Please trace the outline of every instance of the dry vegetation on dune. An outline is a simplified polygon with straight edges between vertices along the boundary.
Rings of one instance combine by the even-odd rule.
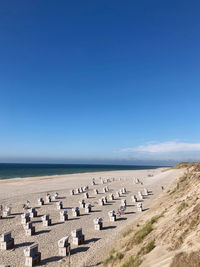
[[[185,252],[181,252],[175,255],[170,266],[171,267],[178,267],[176,266],[186,267],[190,266],[195,267],[199,267],[200,265],[200,251],[196,251],[196,252],[187,253]]]
[[[200,191],[200,163],[181,163],[173,168],[185,168],[185,174],[174,182],[170,189],[162,193],[158,200],[155,200],[150,210],[148,211],[122,234],[121,239],[117,242],[115,242],[115,250],[112,250],[107,258],[102,264],[103,265],[109,267],[113,266],[120,267],[135,267],[140,266],[144,267],[151,266],[189,267],[187,266],[194,267],[200,266]]]
[[[200,163],[198,162],[182,162],[170,168],[171,169],[179,169],[183,168],[190,169],[192,168],[196,171],[200,171]]]

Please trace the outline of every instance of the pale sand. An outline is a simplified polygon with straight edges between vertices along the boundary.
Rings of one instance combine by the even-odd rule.
[[[120,236],[123,229],[141,215],[131,201],[131,195],[136,194],[145,187],[154,193],[143,201],[143,206],[146,210],[149,208],[151,201],[157,194],[161,192],[161,185],[168,186],[178,177],[179,171],[175,170],[166,172],[162,172],[162,169],[142,170],[115,171],[91,173],[29,178],[6,180],[0,182],[0,204],[11,204],[13,208],[11,218],[0,220],[0,233],[11,231],[15,241],[15,249],[6,251],[0,251],[0,264],[8,264],[19,267],[24,266],[24,256],[23,249],[34,242],[39,243],[39,250],[42,254],[41,266],[67,266],[68,258],[61,259],[58,255],[58,250],[57,241],[61,238],[71,233],[71,230],[82,227],[85,238],[85,244],[78,247],[72,245],[71,256],[71,266],[94,266],[104,257],[105,253],[109,249],[112,242]],[[69,220],[63,223],[59,221],[59,210],[57,210],[55,202],[43,206],[37,209],[39,217],[33,219],[33,223],[36,228],[36,235],[30,237],[26,237],[21,222],[22,205],[27,199],[31,201],[31,207],[38,207],[37,200],[40,197],[45,198],[46,191],[52,194],[57,191],[69,215]],[[93,212],[89,214],[85,214],[84,209],[80,209],[82,215],[76,218],[72,217],[71,208],[79,205],[78,201],[83,199],[83,194],[71,196],[68,190],[89,184],[89,194],[90,198],[86,200],[86,203],[91,203],[94,207],[92,208]],[[110,222],[108,216],[108,211],[118,209],[122,198],[126,198],[128,206],[125,214],[115,222]],[[126,187],[127,194],[119,199],[110,202],[103,207],[98,205],[98,199],[105,195],[114,194],[122,187]],[[99,177],[106,178],[114,178],[117,180],[107,184],[111,190],[107,193],[103,194],[102,189],[105,185],[101,185]],[[94,231],[93,219],[96,217],[102,217],[104,230],[98,231]],[[53,225],[46,228],[42,226],[41,217],[44,214],[49,214]],[[133,184],[133,178],[138,177],[144,184]],[[93,191],[95,187],[102,193],[96,196]],[[94,186],[90,185],[93,177],[98,184]],[[148,174],[153,174],[153,177],[148,177]]]

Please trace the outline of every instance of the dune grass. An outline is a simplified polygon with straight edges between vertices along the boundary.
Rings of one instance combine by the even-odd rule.
[[[149,242],[145,248],[145,254],[147,254],[151,252],[155,247],[155,240],[153,240]]]
[[[153,229],[153,223],[150,221],[144,225],[140,230],[135,233],[134,239],[134,243],[137,244],[141,243],[141,242]]]
[[[111,250],[108,257],[104,260],[103,264],[106,265],[110,263],[114,263],[115,261],[120,260],[124,257],[124,254],[120,252],[118,252],[113,249],[114,250]]]
[[[144,239],[147,235],[153,231],[153,224],[157,222],[159,219],[160,218],[164,216],[164,212],[160,213],[162,214],[153,217],[148,221],[147,221],[145,225],[132,236],[128,241],[126,245],[126,249],[129,250],[134,245],[140,244]]]
[[[174,169],[189,168],[193,167],[198,168],[200,165],[200,163],[198,162],[180,162],[180,163],[170,168],[170,169]]]
[[[130,228],[128,229],[124,232],[123,232],[122,236],[123,234],[123,237],[125,237],[134,231],[133,230],[133,229]]]
[[[187,207],[188,207],[188,205],[184,200],[179,206],[177,209],[177,213],[178,215],[181,211]]]

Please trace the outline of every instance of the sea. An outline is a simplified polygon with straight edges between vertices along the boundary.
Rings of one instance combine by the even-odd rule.
[[[57,175],[72,174],[79,173],[98,172],[106,171],[123,170],[133,170],[150,169],[154,169],[159,167],[157,166],[144,166],[138,165],[140,166],[132,165],[104,165],[82,164],[34,164],[4,163],[0,163],[0,180],[5,179],[20,178],[24,178],[42,176],[48,176]]]

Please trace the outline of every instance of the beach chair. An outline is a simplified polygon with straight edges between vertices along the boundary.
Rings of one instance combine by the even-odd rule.
[[[38,201],[38,205],[40,206],[44,205],[44,201],[43,198],[39,198]]]
[[[64,257],[70,255],[70,248],[69,237],[67,236],[65,237],[64,237],[58,241],[58,252],[59,256]]]
[[[106,196],[102,197],[102,198],[105,204],[106,202],[107,204],[107,197]]]
[[[7,232],[0,235],[0,248],[1,250],[5,250],[10,249],[14,247],[14,238],[12,238],[11,233],[12,232]]]
[[[42,220],[43,226],[45,226],[46,227],[51,225],[51,221],[50,216],[51,215],[47,214],[42,216]]]
[[[80,200],[79,202],[80,208],[85,208],[85,201],[84,200]]]
[[[98,194],[98,190],[96,189],[94,189],[94,193],[97,194]]]
[[[126,188],[122,188],[122,193],[125,194],[126,192]]]
[[[138,195],[141,200],[145,199],[144,198],[143,193],[142,195],[141,191],[138,191]]]
[[[23,209],[26,210],[30,208],[30,201],[28,199],[24,205],[23,203]]]
[[[85,238],[83,234],[82,233],[82,228],[78,228],[80,229],[76,229],[71,232],[71,233],[73,240],[73,244],[75,245],[79,245],[84,243]]]
[[[88,192],[85,192],[84,194],[84,198],[89,198],[89,196]]]
[[[103,226],[103,219],[100,217],[98,217],[93,220],[94,224],[94,229],[97,230],[102,230]]]
[[[142,212],[143,210],[142,203],[140,202],[138,203],[137,204],[137,208],[139,212]]]
[[[120,197],[120,192],[118,191],[116,191],[116,196],[119,197]]]
[[[46,203],[51,203],[51,197],[48,193],[48,195],[46,195]]]
[[[25,262],[25,266],[27,266],[31,267],[35,265],[41,261],[41,254],[42,253],[38,252],[38,244],[34,244],[30,246],[25,249],[24,248]]]
[[[114,195],[112,194],[110,194],[109,197],[110,200],[114,200]]]
[[[11,215],[11,213],[12,207],[10,205],[6,205],[4,211],[3,212],[3,216],[5,216],[6,217]]]
[[[63,205],[62,201],[58,201],[57,203],[56,201],[56,206],[58,210],[59,210],[63,209]]]
[[[31,236],[35,234],[35,226],[32,225],[32,222],[27,222],[27,223],[23,225],[25,230],[25,235],[27,236]]]
[[[88,202],[85,206],[85,213],[90,213],[92,209],[92,205],[89,203]]]
[[[109,217],[110,221],[113,221],[111,222],[116,221],[116,215],[114,210],[112,210],[108,212]]]
[[[79,188],[76,189],[76,194],[79,194],[80,192]]]
[[[144,190],[144,195],[147,196],[148,196],[149,193],[147,189],[145,187]]]
[[[68,220],[68,215],[66,210],[62,211],[60,211],[60,221],[64,221]]]
[[[25,213],[21,215],[21,223],[24,224],[28,223],[30,220],[30,213]]]
[[[131,201],[133,202],[137,202],[137,198],[134,194],[132,197],[131,195]]]
[[[121,205],[124,206],[126,206],[126,199],[122,199],[121,201]]]
[[[37,216],[37,212],[35,208],[30,208],[29,210],[28,208],[29,215],[30,213],[30,218],[38,217]]]
[[[99,205],[104,206],[104,201],[102,197],[100,200],[99,198]]]
[[[55,202],[58,198],[58,194],[59,196],[58,192],[55,192],[52,198]]]
[[[80,212],[78,207],[74,207],[76,208],[72,208],[72,215],[75,217],[80,216]]]

